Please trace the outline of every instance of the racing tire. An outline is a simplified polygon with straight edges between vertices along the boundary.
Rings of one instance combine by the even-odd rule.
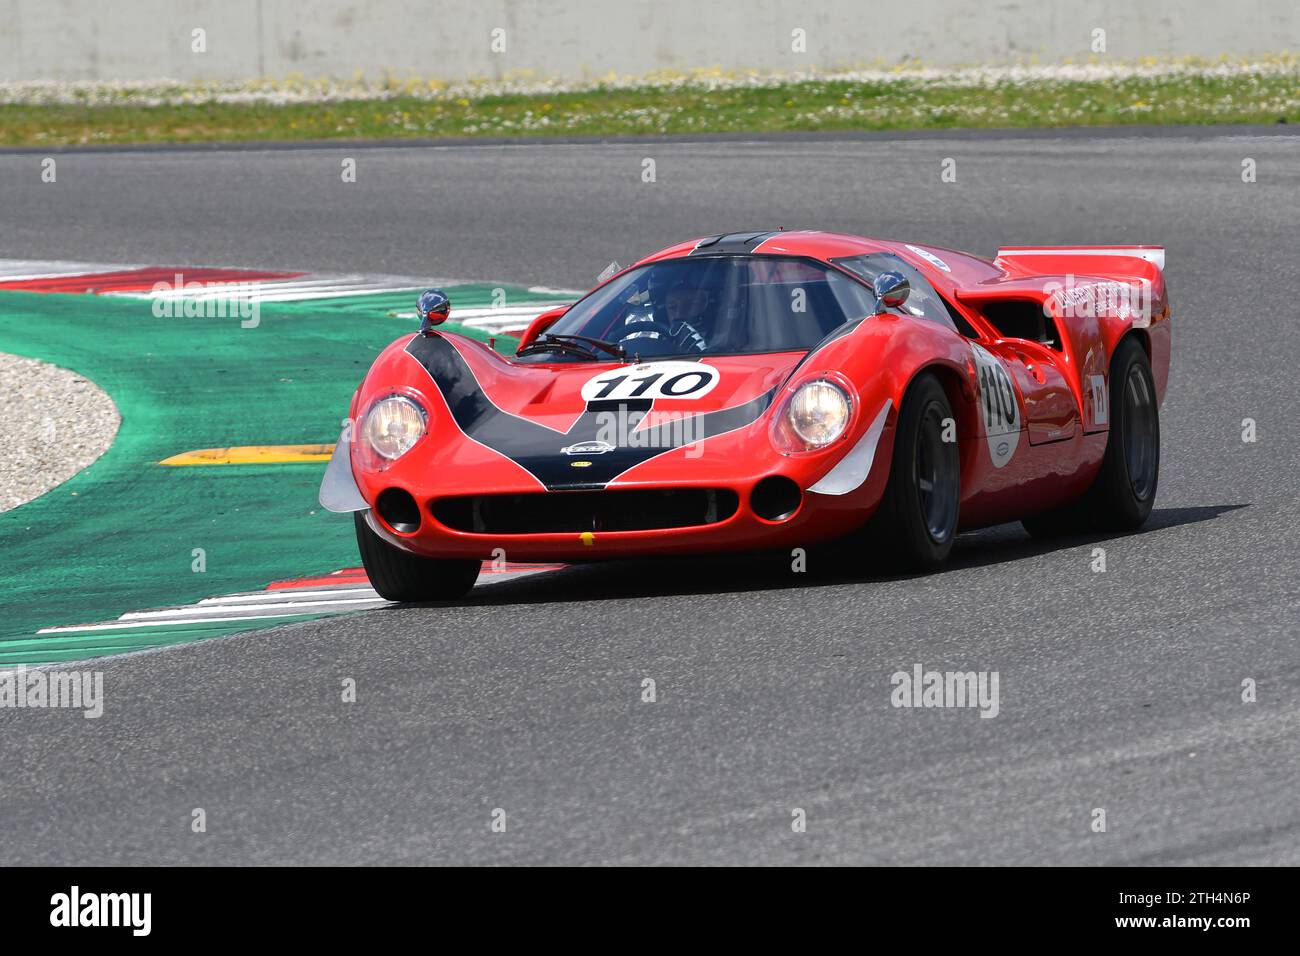
[[[1042,538],[1099,531],[1128,531],[1140,527],[1150,516],[1158,484],[1160,453],[1159,412],[1154,382],[1147,353],[1135,337],[1127,337],[1117,348],[1110,365],[1109,432],[1102,465],[1092,484],[1081,498],[1057,509],[1021,521],[1022,525],[1031,536]]]
[[[388,600],[402,602],[422,602],[455,600],[467,594],[475,584],[481,567],[481,561],[474,559],[437,559],[420,557],[397,548],[385,541],[370,528],[363,512],[354,512],[355,530],[362,562],[371,583],[380,596]]]
[[[912,383],[904,397],[897,424],[891,466],[884,496],[867,529],[884,565],[909,571],[923,571],[937,568],[947,559],[956,537],[960,502],[960,455],[956,441],[943,441],[944,422],[953,418],[950,402],[939,380],[925,372]]]

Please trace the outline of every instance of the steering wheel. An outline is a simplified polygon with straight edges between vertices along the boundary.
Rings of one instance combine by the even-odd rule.
[[[694,351],[704,352],[708,346],[701,333],[692,324],[682,321],[671,327],[659,321],[644,321],[638,323],[616,341],[630,352],[637,351],[641,343],[668,343],[669,349],[662,354],[675,354],[679,352]]]

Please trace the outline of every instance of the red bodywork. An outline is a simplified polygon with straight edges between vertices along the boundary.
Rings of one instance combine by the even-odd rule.
[[[378,357],[354,397],[349,415],[356,422],[375,401],[398,392],[414,398],[428,411],[428,431],[409,452],[382,471],[370,470],[357,442],[351,446],[352,472],[375,530],[394,545],[424,556],[491,558],[496,548],[515,561],[574,561],[630,556],[802,546],[841,536],[866,522],[881,499],[890,467],[895,423],[908,385],[924,370],[939,376],[954,411],[961,464],[961,530],[1018,519],[1067,503],[1090,486],[1106,448],[1105,382],[1111,356],[1122,337],[1136,336],[1150,357],[1159,400],[1164,399],[1170,362],[1170,322],[1162,271],[1163,251],[1154,247],[1005,249],[992,261],[951,250],[821,232],[774,232],[752,254],[808,257],[825,262],[842,257],[889,251],[917,268],[978,336],[973,339],[921,318],[882,312],[812,352],[700,357],[719,372],[718,384],[703,399],[657,399],[655,413],[690,415],[743,405],[776,388],[777,396],[755,422],[688,447],[668,450],[624,472],[602,487],[610,494],[627,489],[730,489],[739,499],[735,513],[720,521],[688,527],[508,534],[456,530],[433,517],[436,502],[451,497],[504,494],[536,495],[540,506],[570,491],[549,489],[516,461],[466,436],[427,369],[405,350],[417,336],[402,336]],[[518,363],[467,337],[434,331],[453,348],[496,410],[554,429],[556,456],[567,443],[565,433],[585,409],[582,387],[596,375],[628,367],[620,362]],[[853,418],[842,439],[819,452],[789,455],[777,450],[770,436],[772,417],[781,413],[783,396],[806,380],[831,376],[850,385],[855,394]],[[989,437],[977,350],[993,356],[1013,385],[1019,432],[998,443]],[[987,316],[1007,302],[1048,304],[1059,335],[1059,346],[1002,335]],[[835,469],[883,414],[884,420],[865,479],[848,493],[826,494],[808,490]],[[785,475],[804,491],[798,509],[780,521],[764,520],[751,507],[751,491],[763,478]],[[390,487],[410,492],[421,511],[418,530],[399,532],[379,516],[373,505]],[[1145,316],[1113,308],[1077,308],[1098,286],[1142,289],[1150,308]],[[642,262],[689,255],[695,240],[665,249]],[[526,344],[563,309],[539,317],[520,340]]]

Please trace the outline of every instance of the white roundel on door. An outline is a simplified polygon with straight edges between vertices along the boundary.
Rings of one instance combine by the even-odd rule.
[[[995,467],[1004,467],[1014,454],[1020,439],[1021,419],[1015,388],[1008,372],[1001,362],[981,346],[971,343],[975,361],[980,410],[990,454]]]
[[[582,387],[581,394],[584,401],[643,399],[698,399],[710,392],[719,383],[718,369],[704,363],[683,361],[665,361],[644,363],[605,371],[589,379]]]

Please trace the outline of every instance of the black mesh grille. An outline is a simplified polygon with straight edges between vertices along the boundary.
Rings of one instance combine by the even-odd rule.
[[[522,494],[469,496],[439,499],[431,503],[431,510],[437,521],[454,530],[488,534],[527,534],[649,530],[706,525],[725,520],[736,513],[739,497],[729,489],[655,489],[651,490],[567,491]]]

